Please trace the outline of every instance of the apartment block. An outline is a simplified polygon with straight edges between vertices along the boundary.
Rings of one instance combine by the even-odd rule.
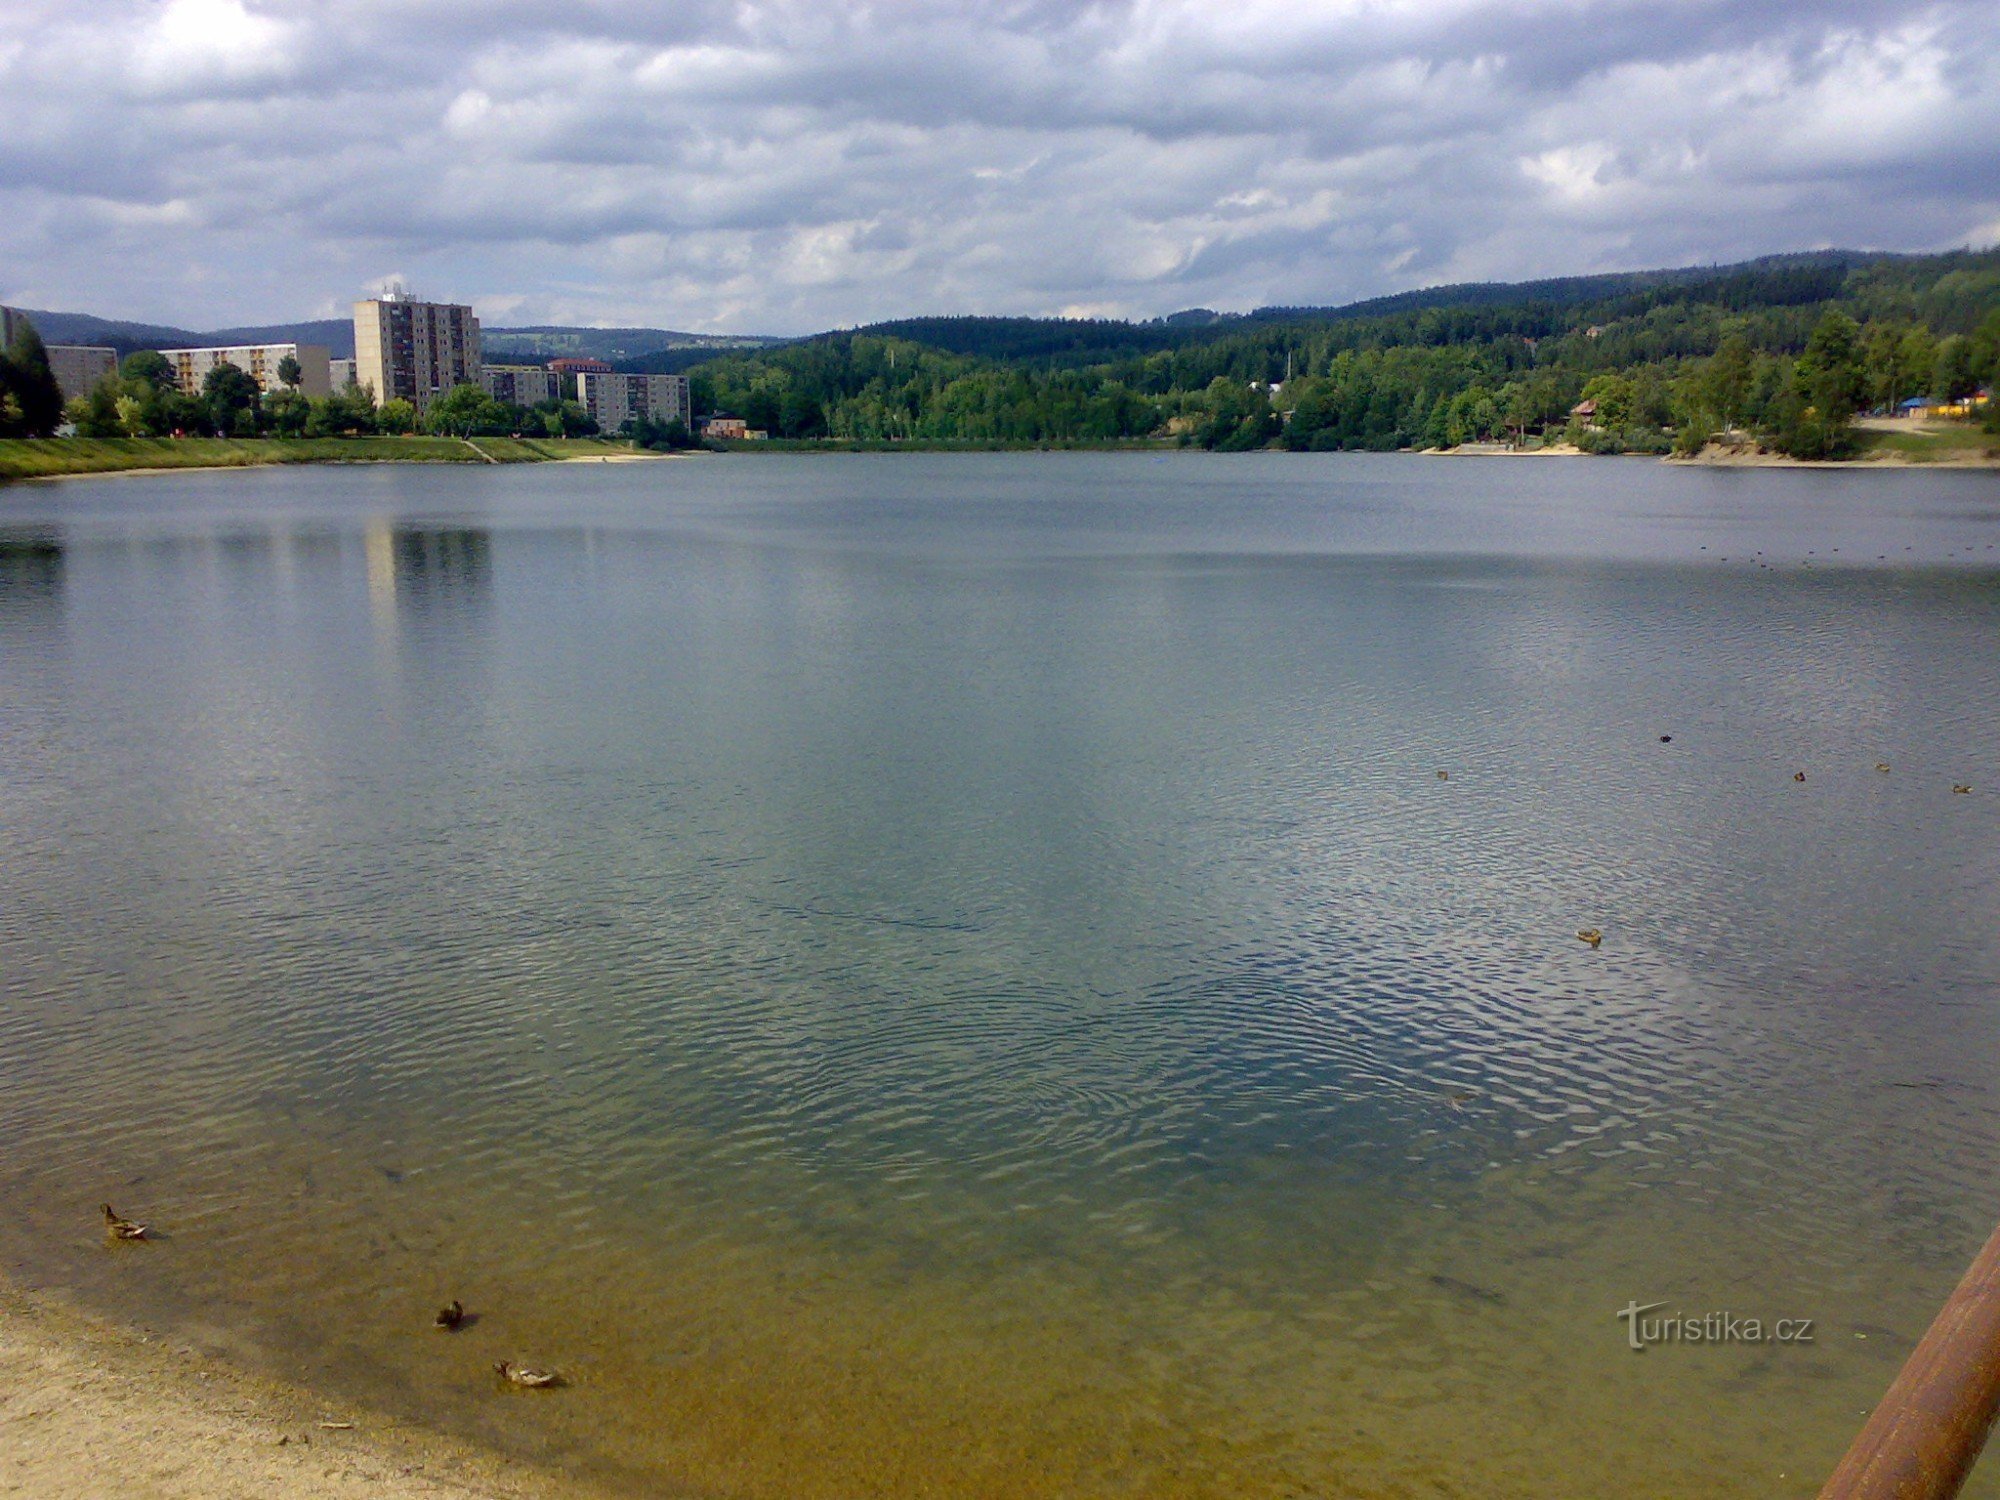
[[[277,343],[262,345],[169,349],[159,351],[173,368],[181,390],[190,395],[200,395],[206,375],[219,364],[228,363],[250,375],[262,392],[269,393],[285,388],[278,369],[287,356],[296,359],[301,368],[300,392],[309,397],[324,397],[330,394],[330,362],[326,346],[294,343]]]
[[[113,348],[101,346],[80,346],[48,345],[46,349],[51,370],[61,390],[65,402],[88,395],[108,376],[116,375],[118,368],[118,356]]]
[[[0,304],[0,351],[10,347],[17,332],[22,326],[31,326],[31,322],[22,311]]]
[[[484,365],[481,369],[481,380],[488,393],[498,401],[529,407],[551,400],[556,394],[556,377],[547,367],[530,365]]]
[[[659,422],[680,421],[692,430],[691,394],[687,377],[679,375],[620,374],[596,371],[578,372],[579,400],[593,420],[606,432],[615,432],[640,415]]]
[[[338,392],[357,380],[355,359],[349,358],[334,358],[329,360],[329,383],[333,391]]]
[[[460,384],[481,384],[480,324],[467,305],[428,303],[397,295],[354,303],[356,379],[381,404],[393,399],[408,400],[421,412],[436,397]]]

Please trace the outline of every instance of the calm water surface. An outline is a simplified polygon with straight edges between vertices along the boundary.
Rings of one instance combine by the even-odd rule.
[[[1642,463],[1005,454],[550,467],[318,469],[77,482],[0,490],[0,1261],[11,1276],[376,1405],[645,1493],[745,1496],[1810,1495],[2000,1212],[2000,487],[1991,475],[1696,472]],[[1688,1315],[1815,1319],[1813,1343],[1628,1348],[1617,1310],[1633,1300]],[[92,1218],[104,1198],[163,1227],[157,1244],[107,1248]],[[496,1358],[553,1363],[572,1383],[543,1397],[495,1389]],[[451,1295],[478,1315],[455,1337],[426,1326]]]

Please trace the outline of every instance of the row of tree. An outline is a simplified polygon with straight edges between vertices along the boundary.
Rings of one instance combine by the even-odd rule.
[[[577,402],[557,399],[527,409],[498,401],[478,385],[464,384],[444,393],[422,413],[401,397],[377,405],[368,391],[352,384],[323,398],[309,398],[298,389],[301,371],[290,356],[278,365],[280,388],[265,392],[248,373],[225,361],[206,372],[199,396],[182,391],[171,364],[155,350],[128,355],[118,373],[69,405],[67,414],[81,437],[209,435],[229,437],[325,437],[430,432],[457,436],[515,434],[561,437],[595,433],[597,426]]]

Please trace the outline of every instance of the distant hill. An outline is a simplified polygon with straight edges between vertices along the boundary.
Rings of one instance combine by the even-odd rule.
[[[691,351],[699,357],[711,357],[720,352],[753,350],[784,342],[780,339],[751,335],[718,335],[649,328],[593,328],[549,325],[514,328],[485,328],[481,339],[489,358],[509,357],[540,361],[563,356],[597,358],[618,364],[665,352]]]
[[[103,318],[84,313],[24,309],[47,343],[111,346],[123,354],[141,349],[291,342],[325,345],[333,358],[352,358],[354,346],[352,319],[340,318],[201,330]],[[783,341],[759,336],[703,334],[651,328],[607,329],[545,325],[519,328],[496,327],[483,329],[483,346],[488,359],[535,361],[571,354],[622,362],[660,351],[686,352],[698,359],[724,352],[760,349]]]
[[[1852,268],[1911,258],[1843,249],[1769,256],[1747,262],[1544,279],[1532,281],[1448,284],[1341,305],[1266,306],[1247,313],[1224,313],[1199,307],[1144,321],[976,316],[913,317],[872,324],[851,331],[860,335],[899,338],[947,352],[1010,363],[1051,363],[1067,369],[1220,341],[1265,325],[1351,322],[1430,310],[1533,306],[1563,308],[1603,305],[1608,316],[1619,312],[1621,299],[1638,299],[1631,311],[1662,299],[1699,298],[1740,308],[1811,304],[1836,297]]]

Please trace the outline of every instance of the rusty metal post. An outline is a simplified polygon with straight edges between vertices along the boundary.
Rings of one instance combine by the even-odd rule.
[[[1958,1493],[1977,1459],[2000,1406],[2000,1229],[1995,1230],[1821,1491],[1818,1500],[1947,1500]]]

